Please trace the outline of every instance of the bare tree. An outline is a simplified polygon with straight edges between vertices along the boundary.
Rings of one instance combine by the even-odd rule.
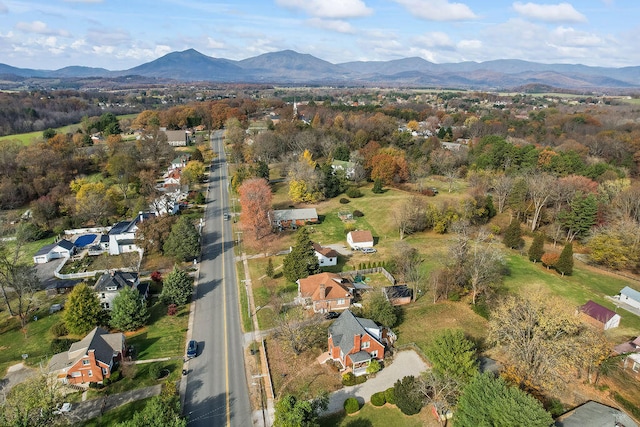
[[[506,264],[503,254],[497,247],[494,241],[486,231],[481,229],[471,243],[465,264],[465,269],[472,298],[472,303],[476,305],[477,297],[481,294],[487,292],[491,286],[496,284],[501,280]]]
[[[293,352],[297,355],[312,347],[322,338],[324,338],[324,333],[321,324],[321,318],[315,317],[305,320],[304,315],[301,310],[294,308],[288,310],[281,314],[278,320],[277,330],[276,334],[283,339],[290,347]]]
[[[462,389],[462,384],[452,377],[439,374],[432,370],[428,370],[420,379],[418,389],[424,395],[426,404],[432,404],[439,416],[439,421],[442,425],[446,425],[446,414],[456,405]]]
[[[506,206],[507,201],[511,192],[513,188],[514,183],[514,179],[510,176],[504,174],[500,174],[495,177],[492,184],[492,188],[496,197],[498,205],[498,212],[503,213]]]
[[[400,240],[403,240],[406,234],[411,234],[418,231],[423,231],[426,227],[426,204],[422,198],[415,196],[406,202],[398,209],[394,211],[394,221],[399,230]]]
[[[551,175],[543,173],[543,174],[532,175],[527,179],[529,196],[534,206],[533,216],[531,226],[531,231],[535,231],[539,224],[542,209],[550,202],[551,202],[557,191],[556,183],[557,179]]]
[[[398,273],[406,282],[412,286],[413,292],[413,300],[417,299],[417,293],[422,290],[424,283],[424,272],[422,268],[424,261],[417,250],[405,242],[400,241],[395,246],[395,255],[394,259]]]

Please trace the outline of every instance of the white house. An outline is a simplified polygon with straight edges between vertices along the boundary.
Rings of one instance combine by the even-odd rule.
[[[334,171],[341,170],[345,172],[346,178],[352,180],[355,175],[355,163],[347,161],[333,160],[331,166]]]
[[[113,308],[113,301],[116,297],[125,287],[129,287],[139,292],[142,298],[147,298],[148,294],[148,283],[140,284],[138,274],[133,272],[111,271],[113,272],[102,274],[94,286],[94,290],[97,294],[101,305],[103,309],[110,310]]]
[[[633,353],[624,358],[624,368],[630,367],[634,373],[640,373],[640,353]]]
[[[137,224],[147,218],[154,214],[144,213],[140,212],[136,218],[130,221],[122,221],[114,225],[111,229],[108,234],[109,239],[108,248],[110,255],[117,255],[128,252],[140,251],[135,242],[135,234],[138,228]]]
[[[637,291],[627,286],[619,292],[618,299],[622,302],[635,308],[640,309],[640,292]]]
[[[355,230],[357,231],[352,231],[347,234],[347,242],[352,249],[357,250],[363,248],[372,248],[374,245],[374,240],[372,234],[369,230]]]
[[[322,248],[318,243],[313,243],[314,251],[315,251],[315,255],[318,259],[320,267],[327,266],[333,266],[337,265],[337,261],[338,253],[334,250],[330,248]]]
[[[62,239],[57,242],[47,245],[43,247],[34,255],[33,260],[35,264],[41,264],[46,263],[53,259],[68,258],[75,254],[75,244],[65,239]]]

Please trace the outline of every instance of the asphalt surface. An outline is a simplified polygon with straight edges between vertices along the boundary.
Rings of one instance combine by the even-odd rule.
[[[197,357],[190,360],[185,397],[184,413],[188,418],[188,426],[252,426],[249,398],[244,365],[243,340],[239,310],[239,301],[234,261],[232,223],[223,219],[223,212],[229,212],[228,173],[222,141],[223,130],[212,133],[212,146],[219,156],[213,161],[209,179],[199,280],[196,292],[195,311],[192,336],[199,344]]]

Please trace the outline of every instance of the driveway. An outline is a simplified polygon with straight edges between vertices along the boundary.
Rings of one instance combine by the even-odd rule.
[[[8,368],[6,376],[0,380],[0,400],[2,400],[2,396],[10,390],[14,386],[37,374],[36,370],[25,366],[23,363],[19,363]]]
[[[373,378],[368,379],[365,383],[353,386],[346,387],[330,394],[328,408],[322,415],[325,415],[341,411],[345,400],[350,397],[355,397],[361,402],[368,402],[374,393],[386,390],[394,385],[396,381],[410,375],[417,376],[428,369],[427,365],[414,350],[406,350],[398,353],[391,364],[383,369]]]

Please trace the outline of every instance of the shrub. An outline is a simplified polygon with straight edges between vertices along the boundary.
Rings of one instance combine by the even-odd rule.
[[[453,302],[460,301],[461,297],[459,293],[457,292],[453,292],[449,295],[448,299],[451,301],[455,301]]]
[[[346,191],[345,193],[348,197],[353,198],[358,198],[363,196],[363,194],[358,187],[349,187]]]
[[[172,304],[169,305],[167,309],[167,315],[170,316],[174,316],[177,312],[177,305],[172,303]]]
[[[554,253],[544,253],[541,258],[541,263],[542,261],[543,265],[547,267],[547,269],[555,267],[556,263],[558,262],[559,256],[558,254]]]
[[[155,271],[151,273],[151,280],[157,283],[162,282],[162,273],[158,271]]]
[[[345,386],[352,386],[356,384],[356,378],[354,374],[350,372],[343,374],[342,379],[342,384]]]
[[[373,359],[375,360],[372,360],[366,370],[367,374],[374,374],[380,371],[381,370],[381,366],[379,361],[377,359]]]
[[[359,411],[360,407],[360,405],[357,399],[353,397],[352,397],[345,399],[344,405],[344,409],[347,414],[352,414]]]
[[[565,412],[564,406],[560,400],[556,398],[553,398],[545,402],[545,408],[553,417],[557,417]]]
[[[104,380],[104,384],[107,385],[114,383],[120,380],[122,376],[120,371],[114,371],[116,372],[112,372],[109,378],[107,378]]]
[[[386,403],[385,392],[376,392],[378,393],[374,393],[371,397],[371,404],[374,406],[378,406],[376,407],[382,406]]]
[[[380,194],[384,192],[383,187],[382,181],[380,179],[376,179],[374,182],[373,186],[372,191],[374,194]]]
[[[340,204],[346,204],[350,203],[350,200],[346,198],[340,198],[339,201]]]
[[[356,228],[355,224],[351,223],[346,223],[344,226],[344,231],[345,235],[352,231],[355,231],[356,229]]]
[[[367,381],[367,377],[366,375],[363,375],[355,377],[355,384],[361,384]]]
[[[206,200],[204,195],[202,194],[204,193],[199,192],[196,197],[195,199],[195,203],[201,205],[206,203]]]
[[[160,365],[156,363],[151,363],[153,364],[150,364],[148,372],[149,372],[149,377],[154,380],[160,378],[161,371],[162,369]]]
[[[395,404],[396,402],[395,396],[394,387],[391,387],[384,391],[384,393],[386,402],[390,403],[391,404]]]
[[[57,322],[51,326],[50,331],[54,337],[58,338],[59,337],[64,336],[68,334],[68,331],[65,323],[63,322]]]
[[[72,343],[76,342],[76,340],[68,339],[53,339],[50,345],[50,349],[53,354],[55,354],[63,352],[68,351]]]
[[[353,217],[363,217],[364,215],[364,213],[359,210],[354,210],[353,215]]]
[[[401,380],[397,381],[394,386],[394,391],[396,400],[396,404],[404,415],[413,415],[419,413],[423,405],[423,397],[418,389],[419,385],[415,377],[411,376],[406,376]]]

